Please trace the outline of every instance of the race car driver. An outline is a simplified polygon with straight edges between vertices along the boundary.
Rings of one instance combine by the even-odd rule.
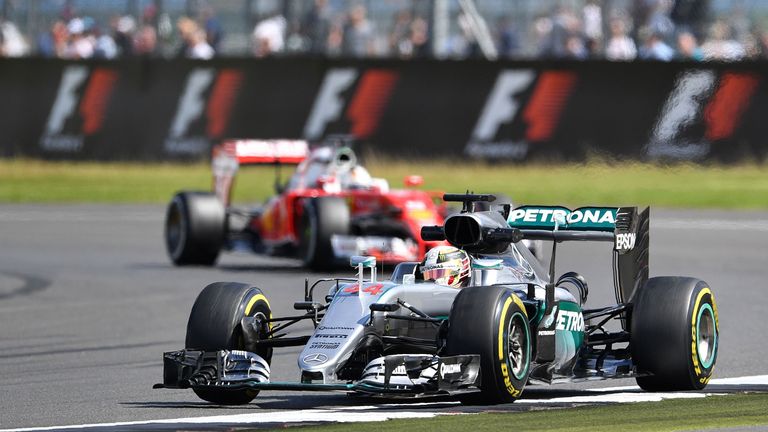
[[[437,246],[426,253],[423,261],[420,267],[421,272],[425,281],[432,281],[438,284],[458,288],[466,287],[469,283],[471,274],[470,257],[465,251],[452,246]]]

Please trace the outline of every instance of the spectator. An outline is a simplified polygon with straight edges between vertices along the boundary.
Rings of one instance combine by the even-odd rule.
[[[498,30],[498,37],[499,53],[501,57],[509,58],[513,58],[518,55],[521,47],[520,38],[511,19],[507,16],[503,16],[499,21],[497,26]]]
[[[565,58],[580,60],[584,60],[589,56],[589,52],[582,38],[576,35],[571,35],[567,40],[564,55]]]
[[[757,48],[760,54],[759,54],[762,59],[768,59],[768,30],[761,30],[757,36]]]
[[[737,41],[730,38],[730,27],[723,21],[717,21],[710,27],[709,37],[701,46],[704,60],[729,61],[735,61],[743,59],[745,55],[744,47]]]
[[[411,33],[412,17],[410,11],[403,9],[396,13],[394,23],[388,39],[388,43],[389,53],[397,57],[406,58],[412,56],[413,52],[413,47],[411,39]]]
[[[586,40],[586,46],[591,47],[589,51],[592,56],[597,56],[599,55],[598,51],[603,39],[603,29],[602,10],[597,0],[589,0],[584,7],[582,11],[583,23],[583,33]]]
[[[67,28],[69,36],[69,40],[64,55],[65,58],[74,59],[87,59],[93,57],[95,49],[95,40],[86,31],[86,24],[82,18],[74,18],[68,22]]]
[[[135,35],[133,51],[137,56],[153,56],[157,54],[157,33],[154,27],[148,24],[144,24]]]
[[[188,57],[194,42],[195,34],[198,29],[197,23],[189,17],[182,17],[177,20],[176,26],[180,36],[181,41],[176,53],[176,57]]]
[[[206,32],[202,29],[198,28],[191,34],[190,47],[187,57],[193,59],[208,60],[214,57],[215,51],[207,41],[207,37]]]
[[[645,42],[639,52],[639,58],[646,60],[671,61],[675,55],[675,51],[667,44],[663,41],[663,35],[657,32],[645,30],[646,35]]]
[[[611,35],[607,43],[605,55],[608,60],[617,61],[629,61],[634,59],[637,55],[637,49],[633,40],[628,36],[625,21],[619,18],[614,18],[610,24],[610,31]]]
[[[697,61],[702,61],[704,58],[702,51],[695,36],[690,31],[682,31],[678,33],[677,38],[678,58],[682,60]]]
[[[670,38],[674,35],[675,25],[670,16],[672,4],[672,0],[652,0],[652,11],[645,26],[653,33],[660,37],[662,40]]]
[[[315,54],[324,54],[327,48],[329,36],[331,29],[331,14],[327,0],[315,0],[312,7],[303,18],[300,26],[301,30],[302,36],[306,38],[309,52]]]
[[[326,54],[332,57],[336,57],[342,55],[344,35],[344,25],[342,21],[338,20],[331,23],[326,43]]]
[[[27,55],[29,51],[29,46],[22,34],[14,23],[9,21],[2,21],[0,18],[0,37],[2,40],[0,43],[0,56],[5,57],[21,57]]]
[[[257,57],[265,57],[282,51],[284,47],[285,34],[286,28],[286,19],[279,14],[260,21],[255,27],[253,32],[254,54]]]
[[[68,37],[66,26],[66,23],[62,20],[55,20],[48,31],[40,34],[37,40],[37,54],[46,57],[62,57],[65,50]]]
[[[546,38],[540,54],[544,57],[560,58],[569,57],[573,54],[572,49],[576,46],[576,41],[570,41],[574,37],[579,37],[581,23],[570,8],[564,6],[558,8],[551,20],[552,26],[547,39]]]
[[[412,49],[412,56],[418,58],[422,58],[426,57],[430,54],[429,37],[428,25],[426,20],[420,17],[418,17],[411,23],[410,42]]]
[[[104,59],[112,59],[117,57],[119,53],[117,46],[113,38],[108,34],[102,32],[99,28],[95,28],[94,33],[95,40],[94,49],[94,57]]]
[[[114,19],[112,23],[113,38],[117,47],[117,50],[120,56],[125,57],[129,57],[133,55],[133,37],[136,27],[136,23],[133,17],[129,15],[125,15]]]
[[[354,5],[349,13],[348,19],[344,27],[342,45],[342,51],[344,55],[355,57],[362,57],[374,54],[373,43],[373,27],[367,16],[367,11],[362,4]]]
[[[206,36],[207,43],[211,46],[214,51],[219,51],[220,45],[223,38],[223,28],[220,22],[216,16],[214,8],[208,4],[202,10],[202,20]]]

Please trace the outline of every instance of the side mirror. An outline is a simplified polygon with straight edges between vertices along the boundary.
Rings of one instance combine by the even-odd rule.
[[[418,175],[409,175],[404,178],[404,183],[405,187],[418,187],[422,185],[423,185],[424,181],[422,176]]]

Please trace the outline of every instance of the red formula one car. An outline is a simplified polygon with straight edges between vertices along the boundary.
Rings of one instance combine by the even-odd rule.
[[[234,140],[225,142],[215,147],[213,153],[214,192],[178,192],[169,204],[165,225],[165,240],[170,259],[177,265],[213,265],[222,250],[249,248],[255,252],[278,256],[292,256],[300,258],[306,266],[317,270],[328,269],[347,262],[351,256],[362,255],[375,256],[379,262],[392,263],[407,261],[419,261],[427,250],[442,243],[421,240],[420,227],[442,224],[447,211],[445,205],[434,203],[443,194],[415,189],[422,182],[419,176],[408,176],[405,190],[390,190],[386,179],[372,178],[364,167],[358,165],[354,152],[348,147],[320,146],[311,150],[305,141],[272,140]],[[276,194],[260,208],[251,210],[229,206],[234,177],[241,165],[266,164],[298,164],[296,171],[285,185],[276,180]]]

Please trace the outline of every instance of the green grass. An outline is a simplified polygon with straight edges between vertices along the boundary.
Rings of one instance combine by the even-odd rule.
[[[655,432],[666,431],[695,430],[729,427],[758,425],[768,427],[768,394],[740,394],[724,396],[713,396],[702,399],[687,399],[665,400],[661,402],[640,403],[520,412],[438,416],[430,419],[414,419],[390,420],[385,422],[334,424],[325,426],[301,427],[295,430],[303,432],[414,431],[466,432],[491,431],[540,431],[544,432],[651,431]]]
[[[503,192],[514,198],[517,203],[580,205],[650,205],[667,207],[768,209],[768,165],[717,166],[677,165],[669,167],[640,164],[610,164],[606,163],[546,165],[504,165],[428,163],[414,163],[378,160],[368,164],[371,174],[388,179],[393,187],[399,187],[407,174],[420,174],[425,178],[424,188],[460,192],[470,189],[476,192]],[[208,164],[111,164],[6,160],[0,159],[0,202],[43,202],[164,203],[178,189],[211,189],[211,176]],[[249,167],[241,169],[235,189],[235,201],[242,202],[262,201],[272,193],[274,169],[270,167]],[[284,167],[284,178],[291,173],[292,167]]]

